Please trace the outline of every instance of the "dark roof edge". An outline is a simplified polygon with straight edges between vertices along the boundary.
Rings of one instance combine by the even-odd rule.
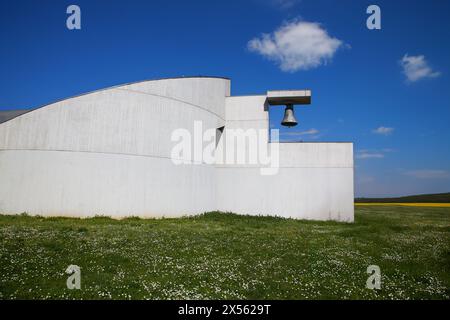
[[[220,79],[231,81],[231,78],[226,77],[214,76],[207,76],[199,75],[197,76],[187,76],[171,77],[167,77],[152,79],[147,79],[130,82],[125,83],[97,89],[83,93],[52,101],[52,102],[41,105],[35,108],[30,109],[26,112],[7,120],[4,122],[0,122],[0,125],[21,116],[33,111],[43,108],[62,101],[71,99],[83,96],[90,94],[108,90],[118,88],[124,86],[141,83],[146,82],[166,80],[177,79],[205,78]],[[20,109],[12,109],[8,110],[3,111],[9,111],[18,110]]]

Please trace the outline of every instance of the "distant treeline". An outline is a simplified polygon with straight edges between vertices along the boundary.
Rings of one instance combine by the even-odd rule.
[[[391,198],[355,198],[355,202],[367,203],[368,202],[389,203],[393,202],[416,203],[450,203],[450,193],[441,193],[437,194],[432,194],[414,195],[401,197]]]

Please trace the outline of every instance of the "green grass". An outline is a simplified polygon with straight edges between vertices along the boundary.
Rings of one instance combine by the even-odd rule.
[[[98,217],[89,219],[51,218],[20,216],[0,216],[0,298],[7,299],[186,299],[436,299],[450,299],[450,208],[394,207],[357,207],[354,224],[306,221],[266,217],[253,217],[219,213],[210,213],[190,218],[172,219],[145,219],[134,218],[119,220]],[[379,291],[366,289],[367,267],[373,264],[380,266],[382,275],[382,287]],[[66,289],[66,269],[71,263],[81,267],[81,290]]]

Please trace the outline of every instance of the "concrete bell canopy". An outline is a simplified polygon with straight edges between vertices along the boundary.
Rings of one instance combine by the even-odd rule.
[[[311,90],[279,90],[277,91],[267,91],[267,100],[270,105],[288,105],[311,104]]]

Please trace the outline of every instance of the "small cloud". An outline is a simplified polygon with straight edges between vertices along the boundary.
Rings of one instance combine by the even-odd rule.
[[[384,158],[386,153],[392,152],[395,150],[387,148],[383,148],[385,149],[359,149],[356,153],[355,157],[357,158],[355,159],[380,159]]]
[[[300,2],[300,0],[271,0],[272,4],[276,7],[282,10],[284,10],[292,8]]]
[[[255,52],[276,63],[282,71],[289,72],[312,69],[324,65],[331,60],[338,49],[343,46],[343,42],[336,38],[330,37],[327,32],[319,23],[300,21],[293,21],[283,25],[270,34],[263,34],[259,37],[250,40],[247,45],[250,51]]]
[[[356,177],[356,182],[361,184],[365,184],[369,183],[369,184],[375,181],[375,178],[373,176],[362,174],[358,174]]]
[[[311,129],[310,129],[306,131],[301,132],[301,134],[306,135],[314,135],[319,133],[319,130],[313,128]]]
[[[375,153],[363,152],[359,152],[356,154],[356,158],[359,159],[363,159],[380,158],[384,158],[384,154],[380,153]]]
[[[390,127],[385,127],[381,126],[371,131],[375,134],[386,135],[390,135],[394,130],[394,128]]]
[[[446,178],[450,178],[450,172],[445,170],[421,169],[423,170],[417,170],[407,171],[404,173],[405,175],[420,179],[433,179]]]
[[[432,70],[428,63],[423,55],[413,56],[409,56],[406,53],[400,61],[400,65],[401,65],[403,69],[403,73],[404,73],[408,82],[415,82],[421,79],[426,78],[433,78],[437,77],[442,73]]]
[[[394,149],[385,148],[383,149],[361,149],[356,152],[356,156],[354,156],[358,159],[372,159],[376,158],[381,159],[379,158],[384,158],[386,153],[394,152]]]
[[[280,136],[286,137],[284,138],[280,138],[280,142],[287,141],[291,141],[295,140],[295,137],[302,137],[307,136],[309,140],[312,140],[320,138],[321,134],[320,134],[319,130],[313,128],[308,130],[302,131],[284,131],[280,132]]]
[[[295,136],[312,135],[317,135],[319,132],[319,130],[313,128],[305,131],[294,131],[284,132],[280,133],[283,135],[290,136]]]

